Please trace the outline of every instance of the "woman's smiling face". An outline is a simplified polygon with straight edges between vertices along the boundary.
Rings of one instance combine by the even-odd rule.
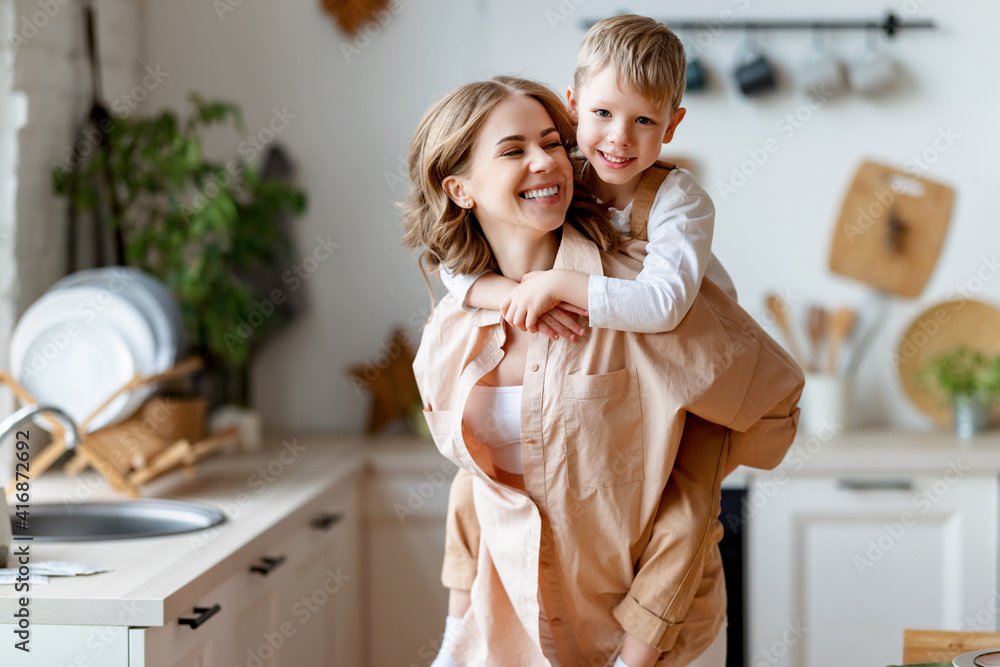
[[[483,229],[502,229],[507,233],[523,231],[529,234],[551,232],[563,224],[573,193],[573,169],[553,120],[540,102],[532,97],[518,94],[500,101],[483,124],[464,173],[457,176],[449,176],[443,184],[450,197],[460,205],[467,201],[472,201],[472,210]]]

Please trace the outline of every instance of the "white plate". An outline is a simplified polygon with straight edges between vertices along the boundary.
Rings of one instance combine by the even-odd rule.
[[[985,656],[991,654],[996,654],[996,658],[1000,656],[1000,648],[992,648],[988,649],[980,650],[965,653],[958,656],[953,660],[954,667],[981,667],[981,665],[998,665],[1000,662],[990,661],[978,662],[976,659],[980,656]],[[994,658],[995,656],[992,655],[989,657]]]
[[[115,327],[109,323],[96,320],[87,325],[87,333],[74,336],[66,335],[66,323],[55,324],[39,334],[27,347],[19,381],[41,402],[64,408],[78,426],[135,374],[134,362],[130,348]],[[108,424],[127,407],[130,397],[125,393],[115,398],[85,429],[89,432]],[[39,420],[39,424],[48,430],[48,424]]]
[[[105,289],[87,286],[74,286],[45,294],[26,311],[16,326],[11,339],[10,356],[12,372],[21,384],[31,381],[35,398],[41,402],[51,402],[76,417],[87,406],[97,406],[113,392],[100,393],[96,405],[93,397],[98,395],[97,387],[104,387],[119,378],[115,360],[123,349],[132,356],[134,372],[146,375],[155,371],[155,340],[152,330],[143,315],[125,299]],[[52,364],[53,359],[34,354],[49,351],[49,357],[63,356],[62,350],[70,350],[65,356],[74,358],[82,353],[84,344],[75,341],[80,338],[101,351],[109,369],[105,376],[99,365],[95,371],[101,377],[77,378],[72,364],[81,364],[85,362],[61,360],[59,364]],[[137,409],[153,390],[150,385],[130,393],[118,412],[107,409],[85,428],[88,432],[125,418]],[[59,389],[59,384],[91,381],[93,388],[68,398]],[[109,327],[117,332],[118,337],[106,335]],[[54,395],[69,403],[50,400]],[[63,373],[74,372],[74,377],[68,379]],[[33,357],[28,359],[29,348],[33,350]]]
[[[182,318],[176,304],[166,287],[154,276],[133,267],[112,266],[75,272],[57,281],[48,291],[53,292],[72,286],[83,285],[105,288],[125,298],[144,315],[152,328],[156,339],[156,359],[155,372],[162,372],[171,368],[184,350],[184,332]]]

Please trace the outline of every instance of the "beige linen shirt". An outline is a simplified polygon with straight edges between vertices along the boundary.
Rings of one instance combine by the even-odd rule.
[[[540,648],[538,596],[543,600],[562,665],[610,665],[619,651],[626,631],[667,653],[663,664],[685,665],[712,641],[725,616],[725,590],[718,550],[718,488],[724,473],[739,463],[768,468],[778,464],[794,437],[803,378],[797,364],[736,304],[709,281],[704,281],[698,298],[681,324],[672,332],[646,335],[596,328],[574,341],[556,341],[537,335],[529,342],[522,394],[521,427],[525,491],[498,482],[486,447],[461,421],[471,388],[504,357],[505,324],[497,311],[464,312],[451,295],[441,300],[426,328],[413,365],[429,426],[439,450],[468,474],[457,476],[451,499],[471,498],[481,531],[475,566],[456,555],[455,585],[471,580],[471,603],[451,651],[457,665],[548,666]],[[604,253],[566,224],[554,267],[621,278],[634,277],[641,269],[642,241],[628,244],[629,255]],[[696,446],[685,448],[686,473],[672,475],[682,436]],[[461,530],[452,516],[448,529]]]

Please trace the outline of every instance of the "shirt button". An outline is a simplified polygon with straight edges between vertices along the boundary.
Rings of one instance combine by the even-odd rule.
[[[527,438],[525,438],[524,443],[527,444],[534,444],[535,440],[533,438],[529,437]]]
[[[561,625],[562,623],[562,619],[558,618],[553,618],[548,620],[551,627],[557,627]]]
[[[537,363],[532,363],[528,365],[528,369],[530,372],[534,372],[538,371],[539,367]]]

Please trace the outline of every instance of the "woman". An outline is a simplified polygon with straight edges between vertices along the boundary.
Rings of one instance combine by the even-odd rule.
[[[453,593],[448,614],[463,617],[450,650],[457,665],[606,665],[616,660],[631,667],[655,664],[686,665],[718,643],[725,616],[725,593],[717,547],[719,485],[724,474],[740,463],[772,468],[781,460],[794,435],[802,376],[796,364],[731,300],[709,281],[681,326],[667,334],[636,334],[597,329],[574,341],[555,341],[506,326],[498,311],[465,312],[451,296],[439,302],[426,329],[414,365],[429,427],[441,452],[463,470],[452,491],[452,545],[465,539],[468,554],[453,585],[469,594]],[[410,154],[411,196],[407,206],[404,245],[424,248],[422,262],[466,274],[491,269],[517,281],[530,272],[558,267],[631,279],[641,270],[642,242],[628,243],[620,254],[610,225],[578,189],[567,154],[575,133],[558,97],[541,84],[505,76],[453,90],[426,114],[415,135]]]

